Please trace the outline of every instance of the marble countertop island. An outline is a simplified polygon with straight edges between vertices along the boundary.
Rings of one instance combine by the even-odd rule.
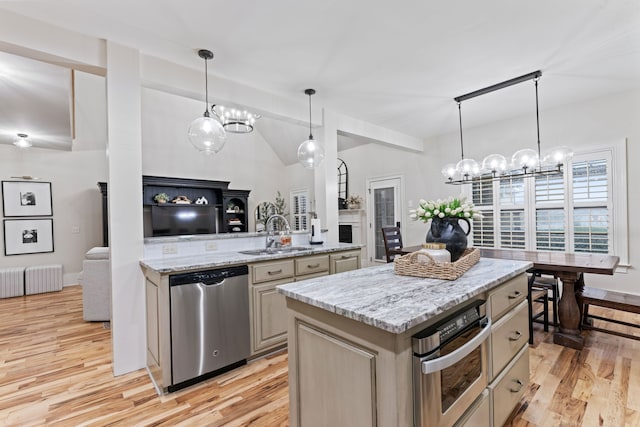
[[[372,326],[388,332],[399,334],[432,318],[524,272],[533,266],[529,262],[482,258],[479,262],[458,279],[453,281],[396,275],[393,270],[393,264],[367,268],[330,276],[277,286],[278,291],[287,297]]]

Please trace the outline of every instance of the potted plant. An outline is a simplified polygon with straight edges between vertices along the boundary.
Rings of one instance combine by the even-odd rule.
[[[153,200],[157,203],[162,204],[162,203],[166,203],[169,201],[169,197],[166,193],[162,192],[164,193],[159,193],[154,196]]]
[[[347,197],[346,202],[349,210],[350,209],[359,209],[363,200],[361,196],[357,195],[352,195]]]

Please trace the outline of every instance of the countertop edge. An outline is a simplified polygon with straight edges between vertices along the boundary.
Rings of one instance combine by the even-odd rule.
[[[364,245],[358,244],[349,244],[341,243],[339,244],[314,247],[310,246],[308,250],[297,251],[294,253],[283,253],[263,255],[249,255],[234,251],[217,252],[210,254],[194,256],[172,257],[164,258],[144,259],[139,261],[140,266],[144,269],[148,269],[160,274],[170,274],[210,268],[217,268],[234,265],[248,264],[273,260],[299,257],[320,254],[338,252],[361,249]]]

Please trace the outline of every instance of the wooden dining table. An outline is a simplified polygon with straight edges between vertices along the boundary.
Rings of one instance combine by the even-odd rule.
[[[580,326],[581,322],[581,310],[577,303],[584,288],[584,273],[613,275],[619,263],[619,257],[605,254],[553,252],[545,252],[482,248],[480,257],[524,261],[531,262],[536,273],[552,275],[560,279],[562,283],[562,295],[559,302],[558,312],[559,328],[554,334],[554,343],[580,350],[584,345],[584,338],[581,334]],[[422,245],[404,247],[397,251],[400,254],[406,254],[420,250]]]

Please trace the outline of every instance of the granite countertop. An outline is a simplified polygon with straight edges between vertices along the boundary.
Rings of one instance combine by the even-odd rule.
[[[237,251],[230,251],[210,252],[194,255],[141,260],[140,265],[145,268],[150,269],[161,274],[165,274],[178,273],[193,270],[199,270],[209,268],[216,268],[231,265],[245,264],[263,261],[286,258],[343,251],[351,249],[359,249],[363,246],[359,244],[339,243],[335,244],[311,245],[304,247],[308,249],[291,252],[287,252],[259,255],[250,255],[241,253]]]
[[[485,258],[481,258],[479,262],[458,279],[453,281],[396,275],[393,271],[393,264],[361,269],[334,275],[277,286],[279,292],[290,298],[396,334],[402,333],[457,305],[506,281],[524,272],[533,266],[528,262]]]

